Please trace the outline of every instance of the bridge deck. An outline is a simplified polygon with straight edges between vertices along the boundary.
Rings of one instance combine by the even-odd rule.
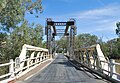
[[[51,63],[53,64],[51,64],[39,73],[29,79],[24,82],[27,83],[108,83],[106,82],[101,79],[95,79],[97,78],[93,75],[89,73],[84,71],[78,70],[70,64],[66,57],[65,57],[61,54]]]

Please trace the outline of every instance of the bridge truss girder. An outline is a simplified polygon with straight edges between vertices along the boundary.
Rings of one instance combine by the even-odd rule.
[[[53,51],[53,47],[55,51],[55,35],[56,37],[59,33],[62,34],[67,37],[69,43],[68,44],[67,49],[69,53],[70,57],[73,58],[71,56],[74,55],[74,41],[76,33],[76,31],[75,20],[71,20],[66,22],[57,22],[51,21],[53,20],[49,18],[48,20],[47,18],[47,23],[45,24],[47,24],[45,28],[45,33],[47,36],[47,47],[49,51],[49,54],[53,54],[54,52]],[[67,27],[63,30],[61,29],[56,29],[56,26],[65,26]],[[68,31],[70,27],[70,32],[68,32]],[[53,31],[54,32],[51,31],[52,29]],[[58,30],[58,34],[57,32]],[[64,34],[63,32],[64,31]]]

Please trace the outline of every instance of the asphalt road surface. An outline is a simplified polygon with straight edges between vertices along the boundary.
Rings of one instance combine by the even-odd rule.
[[[44,69],[35,75],[23,82],[26,83],[107,83],[106,81],[101,78],[98,79],[97,77],[92,74],[90,74],[90,73],[83,70],[78,70],[72,65],[70,63],[64,55],[60,54],[59,54],[55,60],[48,66]]]

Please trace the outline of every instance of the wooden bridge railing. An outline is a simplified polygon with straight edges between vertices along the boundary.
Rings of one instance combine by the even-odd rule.
[[[116,65],[119,65],[120,67],[120,63],[115,63],[115,61],[114,60],[110,60],[105,57],[101,49],[99,44],[97,44],[89,47],[77,49],[74,50],[74,55],[76,56],[73,56],[73,59],[82,64],[86,66],[87,67],[92,68],[90,69],[95,70],[101,73],[103,73],[111,78],[113,78],[120,81],[120,74],[116,73],[115,68]]]
[[[0,83],[6,83],[10,81],[20,77],[24,75],[28,72],[36,67],[44,61],[49,60],[47,59],[51,59],[51,57],[48,53],[48,49],[47,49],[36,47],[29,45],[24,44],[22,48],[22,50],[19,57],[16,57],[15,61],[14,61],[11,59],[9,63],[1,64],[0,63],[0,68],[2,67],[9,66],[9,72],[3,75],[0,75]]]

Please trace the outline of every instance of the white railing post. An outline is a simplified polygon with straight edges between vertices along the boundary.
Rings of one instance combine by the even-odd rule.
[[[110,77],[115,78],[113,79],[117,79],[117,75],[116,75],[112,73],[116,73],[116,70],[114,62],[115,64],[115,60],[111,59],[110,60]]]
[[[46,60],[46,53],[44,51],[44,60]]]
[[[10,64],[9,69],[9,73],[13,73],[11,75],[11,77],[14,77],[14,63],[13,59],[10,59]]]
[[[40,62],[44,61],[43,60],[43,51],[40,56]]]
[[[27,67],[28,71],[30,67],[30,58],[28,58],[27,63],[28,69]]]
[[[45,52],[46,59],[48,59],[47,53]]]
[[[110,59],[110,77],[114,76],[113,75],[113,61],[114,60]]]

